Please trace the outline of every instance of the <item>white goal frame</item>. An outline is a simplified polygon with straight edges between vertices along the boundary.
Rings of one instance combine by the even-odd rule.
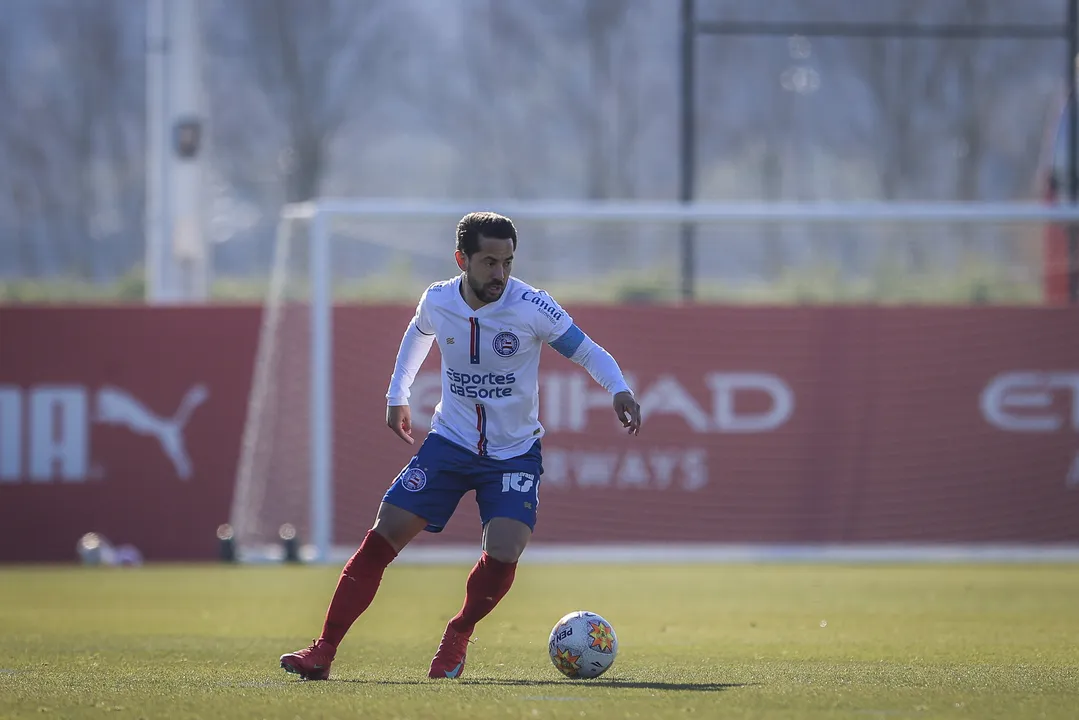
[[[307,560],[323,563],[340,561],[333,555],[333,429],[331,220],[338,216],[375,220],[444,220],[455,224],[466,213],[489,208],[512,218],[587,223],[649,221],[702,225],[752,222],[929,224],[934,223],[1079,223],[1079,205],[1020,202],[704,202],[686,203],[667,201],[531,201],[509,200],[454,201],[323,198],[284,206],[279,217],[272,273],[262,323],[232,509],[233,522],[243,517],[244,505],[254,490],[253,457],[261,407],[260,389],[270,377],[275,356],[262,350],[274,345],[283,287],[287,276],[287,249],[290,222],[308,222],[311,344],[310,349],[310,547]],[[894,548],[856,550],[822,546],[818,552],[780,548],[770,550],[732,546],[730,557],[758,559],[769,556],[856,559],[869,555],[885,560],[895,555]],[[1022,551],[971,547],[969,553],[953,546],[943,553],[948,558],[1028,558]],[[658,556],[696,558],[701,551],[657,548]],[[457,560],[459,553],[428,553],[428,560]],[[903,557],[936,557],[936,551],[920,552],[912,547]],[[551,559],[571,559],[580,553],[552,553]],[[1079,559],[1079,549],[1063,553],[1069,559]],[[714,560],[729,553],[708,553]],[[630,555],[644,558],[639,548]]]

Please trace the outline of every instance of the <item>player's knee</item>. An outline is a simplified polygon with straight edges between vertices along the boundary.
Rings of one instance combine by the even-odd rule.
[[[398,507],[383,503],[379,511],[372,529],[388,541],[396,552],[400,552],[426,525],[427,521],[415,514]]]
[[[413,536],[406,533],[397,528],[390,528],[376,521],[371,529],[385,539],[395,552],[400,553],[403,548],[410,542]]]
[[[531,536],[531,530],[525,523],[507,518],[494,518],[489,523],[484,534],[483,550],[491,557],[501,562],[510,563],[517,562],[523,553]]]
[[[526,545],[525,543],[489,543],[484,550],[489,557],[504,563],[514,563],[518,561],[524,550]]]
[[[384,538],[393,547],[394,551],[399,553],[418,533],[423,528],[422,524],[417,531],[413,526],[388,523],[376,520],[372,529]]]

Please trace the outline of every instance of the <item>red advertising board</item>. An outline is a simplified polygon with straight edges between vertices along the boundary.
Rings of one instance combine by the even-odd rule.
[[[1074,332],[1079,312],[1038,308],[675,308],[631,307],[576,308],[574,320],[619,360],[644,407],[645,421],[640,437],[627,438],[615,420],[605,393],[579,368],[550,350],[540,371],[541,417],[547,430],[537,542],[904,543],[1079,542],[1079,333]],[[337,357],[342,401],[336,409],[337,527],[350,540],[366,526],[384,487],[409,457],[381,425],[383,388],[392,363],[377,353]],[[388,324],[359,310],[341,313],[337,326],[342,338],[365,337],[370,347],[395,346],[408,312],[398,312]],[[415,381],[413,417],[423,421],[439,397],[437,363],[433,358]],[[473,501],[468,498],[440,538],[421,537],[420,542],[475,541],[478,521]]]
[[[259,312],[253,308],[116,308],[0,308],[0,561],[74,560],[77,541],[84,532],[95,531],[116,543],[133,543],[149,559],[213,558],[216,551],[215,529],[228,518],[258,330]]]
[[[540,381],[541,418],[547,428],[537,542],[873,543],[1079,543],[1079,312],[1065,308],[751,308],[626,306],[569,308],[580,326],[615,355],[630,378],[646,414],[640,438],[627,437],[615,421],[608,396],[579,368],[550,350],[544,357]],[[72,560],[77,537],[90,529],[139,547],[149,559],[213,558],[216,526],[229,518],[261,318],[258,308],[94,309],[8,308],[0,310],[0,561]],[[382,493],[414,451],[384,427],[384,394],[409,307],[341,307],[334,316],[334,405],[335,541],[354,545],[370,525]],[[281,468],[305,455],[307,418],[302,410],[272,422]],[[420,543],[478,543],[479,531],[474,501],[468,496],[443,534],[421,536]],[[422,427],[440,393],[436,349],[413,386],[413,417]],[[306,512],[306,461],[286,476],[298,499],[292,510]],[[287,342],[298,358],[307,354],[302,330]],[[295,521],[306,534],[305,518],[271,517],[266,522]]]

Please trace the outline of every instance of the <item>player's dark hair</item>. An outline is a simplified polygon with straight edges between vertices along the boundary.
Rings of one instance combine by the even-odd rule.
[[[456,248],[470,258],[479,248],[479,240],[480,236],[498,239],[512,239],[514,251],[517,246],[517,233],[513,223],[509,218],[492,212],[473,212],[464,216],[459,222],[457,228]]]

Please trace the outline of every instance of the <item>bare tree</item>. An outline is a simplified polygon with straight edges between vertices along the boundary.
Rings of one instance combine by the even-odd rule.
[[[786,38],[698,35],[697,40],[696,137],[699,196],[720,199],[755,197],[771,201],[783,200],[798,183],[796,162],[797,136],[805,131],[800,122],[805,116],[806,99],[784,89],[780,80],[791,65]],[[720,269],[727,270],[730,266],[757,267],[765,280],[776,281],[792,261],[787,226],[771,224],[735,234],[720,229],[700,228],[698,236],[724,243]],[[785,20],[798,10],[783,2],[697,5],[699,17],[716,20]],[[733,187],[715,188],[709,177],[721,168],[733,168],[737,178]]]
[[[130,244],[137,240],[142,187],[138,148],[131,140],[140,112],[134,67],[142,61],[128,52],[131,45],[124,30],[130,7],[122,0],[49,0],[34,7],[40,35],[38,52],[23,62],[18,87],[11,91],[21,112],[7,135],[13,142],[11,155],[22,172],[13,189],[21,233],[27,242],[47,242],[40,252],[23,251],[23,263],[35,270],[38,256],[51,267],[85,278],[116,274],[124,256],[131,263]]]
[[[551,0],[541,6],[523,0],[474,0],[468,4],[467,26],[476,31],[460,51],[466,55],[464,93],[448,101],[459,119],[456,125],[461,135],[472,137],[469,144],[487,172],[475,182],[476,191],[516,197],[571,196],[593,199],[632,198],[650,184],[642,181],[642,169],[658,175],[674,165],[670,150],[676,147],[676,137],[670,135],[668,153],[655,152],[651,168],[644,160],[650,148],[645,135],[665,119],[673,131],[674,103],[656,102],[653,81],[658,74],[664,87],[672,86],[671,65],[665,65],[664,46],[649,23],[659,3],[612,0]],[[590,226],[586,246],[561,247],[568,227],[544,240],[548,248],[588,254],[590,265],[622,264],[633,260],[634,228]],[[469,97],[489,98],[489,102],[468,102]]]
[[[628,5],[620,0],[590,0],[578,12],[584,19],[575,23],[583,28],[587,72],[582,74],[588,80],[577,88],[577,95],[563,105],[568,113],[576,117],[584,145],[584,153],[587,158],[585,196],[594,200],[628,194],[632,180],[624,171],[625,165],[620,160],[620,151],[625,149],[625,137],[631,135],[636,119],[626,95],[627,85],[619,83],[618,69],[625,69],[630,57],[618,51],[618,37],[624,33]]]
[[[7,172],[0,174],[0,232],[13,240],[0,245],[0,268],[10,269],[14,267],[16,275],[24,277],[36,277],[44,271],[43,246],[51,242],[50,238],[34,231],[45,217],[40,211],[42,188],[49,181],[43,172],[45,165],[38,142],[32,131],[25,123],[8,115],[0,124],[0,148],[4,154]],[[5,107],[14,107],[15,92],[0,79],[0,103]],[[0,48],[6,45],[0,37]],[[7,74],[0,71],[0,78]]]
[[[252,83],[260,92],[281,140],[272,151],[261,137],[258,145],[247,150],[273,159],[284,176],[284,200],[303,201],[318,195],[329,168],[328,147],[352,112],[362,112],[370,92],[393,73],[402,48],[385,31],[391,4],[365,0],[240,0],[216,4],[214,13],[227,19],[225,23],[211,23],[210,44],[218,62],[232,62],[236,71],[226,82],[211,82],[215,108],[235,103],[236,83]],[[221,128],[222,137],[241,139],[248,131],[251,106],[238,112],[215,114],[226,126]]]
[[[1035,148],[1044,127],[1044,116],[1037,108],[1049,106],[1048,96],[1039,102],[1030,94],[1026,102],[1017,102],[1017,88],[1030,86],[1041,68],[1052,67],[1059,61],[1060,47],[1058,43],[1014,39],[979,42],[979,52],[972,52],[968,43],[954,43],[946,49],[955,74],[956,92],[948,114],[948,126],[958,145],[955,194],[961,200],[984,200],[1027,195],[1037,169],[1038,153]],[[967,226],[958,230],[961,257],[968,260],[976,256],[1010,264],[1016,262],[1021,249],[1010,227]],[[971,0],[965,0],[960,9],[965,21],[977,24],[1001,21],[1000,14],[1009,8],[1000,2],[988,5]],[[1052,3],[1047,9],[1048,19],[1063,11],[1060,3]],[[1032,2],[1027,8],[1034,18],[1039,6]],[[1003,132],[1011,139],[1006,145],[1000,141]],[[986,180],[994,175],[996,179],[992,185]],[[1009,152],[1005,145],[1015,148]]]
[[[634,59],[641,56],[641,48],[633,46],[627,21],[632,6],[620,0],[589,0],[582,5],[574,1],[569,9],[567,26],[579,28],[585,67],[583,72],[565,84],[566,96],[560,105],[571,124],[571,130],[584,160],[584,198],[597,200],[634,197],[636,184],[633,169],[634,141],[640,122],[637,110],[634,78],[640,76]],[[590,231],[592,239],[587,250],[593,264],[621,265],[633,257],[634,228],[619,226],[602,226]]]
[[[445,126],[460,138],[471,136],[477,157],[498,179],[500,191],[516,197],[571,193],[590,198],[633,197],[639,184],[638,163],[647,148],[641,136],[664,117],[669,122],[675,112],[672,104],[647,103],[657,77],[669,88],[673,79],[664,37],[656,37],[648,21],[667,3],[606,0],[552,0],[541,5],[525,0],[468,0],[462,3],[466,36],[463,44],[448,51],[463,58],[459,73],[443,86],[440,103],[454,119]],[[550,181],[554,174],[563,175],[557,182]],[[571,184],[565,173],[576,174]]]
[[[13,161],[13,154],[17,149],[14,134],[13,113],[0,113],[0,156],[7,158],[7,172],[0,172],[0,237],[13,238],[14,242],[0,243],[0,270],[12,263],[24,273],[29,273],[30,265],[25,257],[25,239],[21,231],[21,206],[26,203],[20,201],[17,178],[20,171],[18,164]],[[0,107],[15,108],[11,82],[14,62],[10,27],[6,24],[0,24]]]
[[[461,193],[471,197],[486,195],[525,198],[541,196],[558,157],[548,138],[552,132],[561,132],[560,109],[543,77],[553,80],[550,38],[561,35],[551,24],[549,16],[536,10],[534,3],[517,0],[465,0],[462,4],[464,35],[462,43],[446,49],[445,65],[459,70],[448,74],[445,81],[429,89],[443,117],[441,125],[469,159],[461,181]]]

